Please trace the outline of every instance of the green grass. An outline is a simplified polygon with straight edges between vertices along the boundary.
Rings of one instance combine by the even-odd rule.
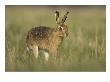
[[[105,6],[59,6],[55,7],[51,6],[6,6],[5,11],[6,11],[5,22],[5,53],[6,51],[5,58],[5,70],[8,71],[71,71],[75,71],[79,72],[84,71],[88,72],[89,71],[106,71],[106,37],[106,15],[105,10],[106,10]],[[28,51],[27,53],[25,41],[28,30],[32,28],[33,27],[43,25],[47,26],[54,27],[56,26],[55,22],[54,13],[57,10],[61,11],[62,16],[67,10],[70,12],[68,17],[66,23],[68,26],[69,31],[69,35],[63,42],[63,43],[60,48],[60,57],[56,60],[54,60],[50,57],[48,62],[45,62],[44,58],[44,54],[43,56],[41,52],[39,55],[39,59],[35,59]]]

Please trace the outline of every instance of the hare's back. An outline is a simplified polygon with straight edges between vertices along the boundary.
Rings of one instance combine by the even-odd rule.
[[[42,38],[47,38],[51,33],[52,32],[52,28],[44,26],[38,26],[40,27],[36,27],[31,29],[31,35],[32,33],[33,37],[38,38],[40,39],[40,38],[44,39]]]

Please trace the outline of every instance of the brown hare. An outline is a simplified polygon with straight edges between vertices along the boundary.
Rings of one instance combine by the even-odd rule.
[[[27,35],[26,40],[27,48],[28,50],[31,49],[33,53],[33,54],[37,59],[38,55],[38,51],[41,50],[43,50],[45,56],[45,60],[48,60],[50,54],[54,56],[55,58],[58,54],[58,49],[61,44],[63,40],[68,34],[68,30],[67,25],[64,24],[66,19],[69,12],[66,12],[66,13],[63,18],[59,18],[59,12],[57,11],[56,10],[55,14],[57,26],[54,28],[43,26],[35,27],[30,30]]]

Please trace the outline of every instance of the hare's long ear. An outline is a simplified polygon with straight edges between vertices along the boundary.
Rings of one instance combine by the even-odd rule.
[[[57,11],[56,10],[55,15],[56,22],[58,25],[59,21],[59,12]]]
[[[66,12],[66,13],[62,19],[62,21],[60,22],[64,23],[66,19],[69,12]]]

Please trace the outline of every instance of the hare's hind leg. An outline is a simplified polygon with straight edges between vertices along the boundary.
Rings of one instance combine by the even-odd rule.
[[[45,60],[48,61],[49,57],[49,53],[45,51],[44,50]]]
[[[38,46],[34,45],[33,48],[33,53],[36,58],[38,58]]]

